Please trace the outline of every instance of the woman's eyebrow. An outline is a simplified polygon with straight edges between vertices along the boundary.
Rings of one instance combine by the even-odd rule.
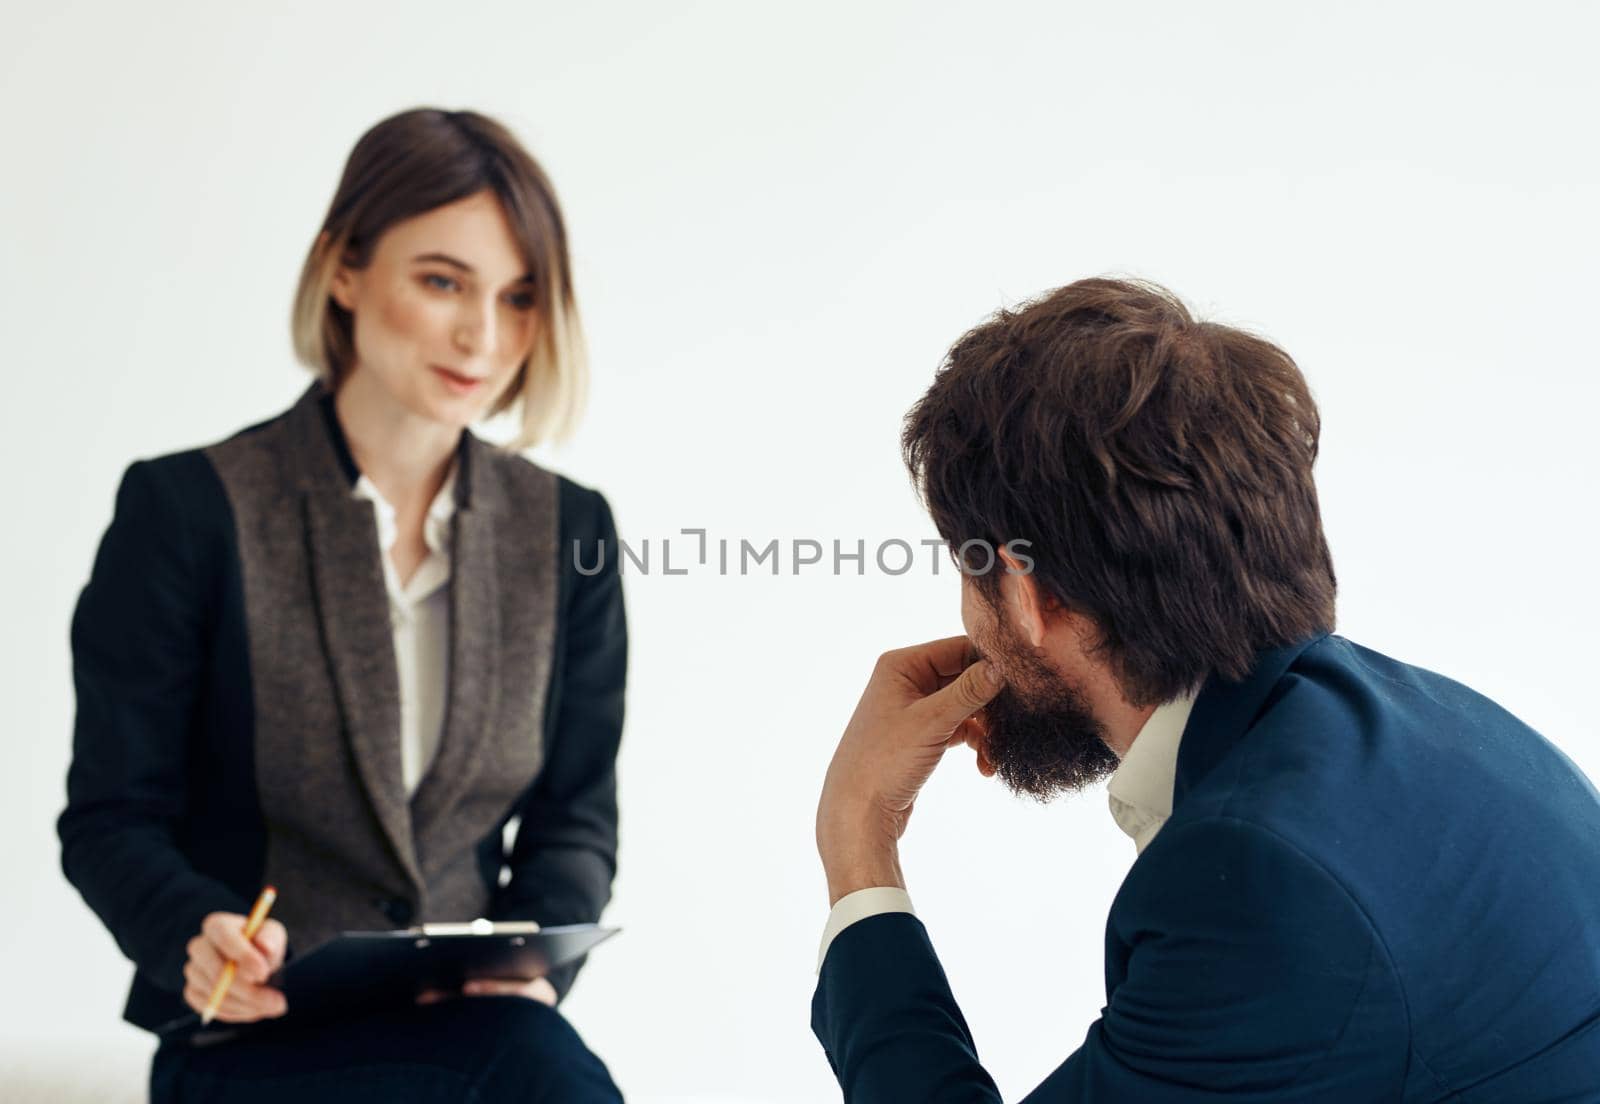
[[[434,252],[429,252],[412,257],[413,263],[422,262],[437,262],[449,265],[469,274],[475,274],[473,267],[463,261],[444,253]],[[531,271],[525,273],[514,282],[529,282],[534,280],[534,275]]]

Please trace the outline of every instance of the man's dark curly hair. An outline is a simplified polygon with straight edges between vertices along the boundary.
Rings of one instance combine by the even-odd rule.
[[[1014,310],[1002,310],[955,342],[929,390],[905,417],[903,457],[942,537],[954,548],[975,540],[990,549],[1025,539],[1035,580],[1063,607],[1091,618],[1099,635],[1095,652],[1108,662],[1133,705],[1154,705],[1196,688],[1209,672],[1239,680],[1251,669],[1256,651],[1333,631],[1336,582],[1312,476],[1320,429],[1319,414],[1302,372],[1284,351],[1263,338],[1212,322],[1198,322],[1170,291],[1149,282],[1094,278],[1061,287]],[[967,572],[990,607],[997,608],[1002,572],[998,569]]]

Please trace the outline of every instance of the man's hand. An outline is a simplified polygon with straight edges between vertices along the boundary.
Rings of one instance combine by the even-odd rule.
[[[905,887],[898,863],[898,842],[907,824],[916,797],[947,748],[961,742],[979,743],[972,718],[1000,689],[1001,683],[985,662],[972,663],[973,650],[966,636],[957,636],[885,653],[880,659],[845,731],[828,770],[817,812],[817,843],[829,883],[830,905],[854,890],[876,886]]]
[[[456,996],[507,995],[520,996],[538,1001],[552,1007],[556,1004],[557,994],[550,982],[542,977],[529,981],[518,979],[476,979],[466,982],[458,992],[427,989],[417,997],[417,1004],[430,1004]]]
[[[201,932],[190,940],[187,946],[189,956],[184,969],[184,1001],[197,1012],[203,1012],[226,960],[236,961],[236,973],[215,1019],[231,1023],[245,1023],[282,1016],[288,1010],[283,992],[264,983],[283,962],[287,944],[287,931],[280,921],[268,918],[252,941],[243,937],[247,916],[225,912],[212,912],[203,919]]]

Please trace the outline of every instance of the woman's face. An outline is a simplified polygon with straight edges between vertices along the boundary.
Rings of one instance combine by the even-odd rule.
[[[531,348],[537,326],[533,283],[502,207],[492,192],[486,190],[395,224],[381,235],[366,269],[339,268],[330,290],[335,300],[352,313],[356,363],[346,384],[360,375],[362,388],[376,387],[416,416],[463,428],[482,418],[512,380]]]

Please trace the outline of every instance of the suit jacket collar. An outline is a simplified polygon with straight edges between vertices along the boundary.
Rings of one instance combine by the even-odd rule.
[[[1329,634],[1322,633],[1294,643],[1259,652],[1249,674],[1240,681],[1224,680],[1214,673],[1207,677],[1196,698],[1179,746],[1172,807],[1177,808],[1186,793],[1195,788],[1208,773],[1230,753],[1261,712],[1274,688],[1292,663],[1310,646]]]

